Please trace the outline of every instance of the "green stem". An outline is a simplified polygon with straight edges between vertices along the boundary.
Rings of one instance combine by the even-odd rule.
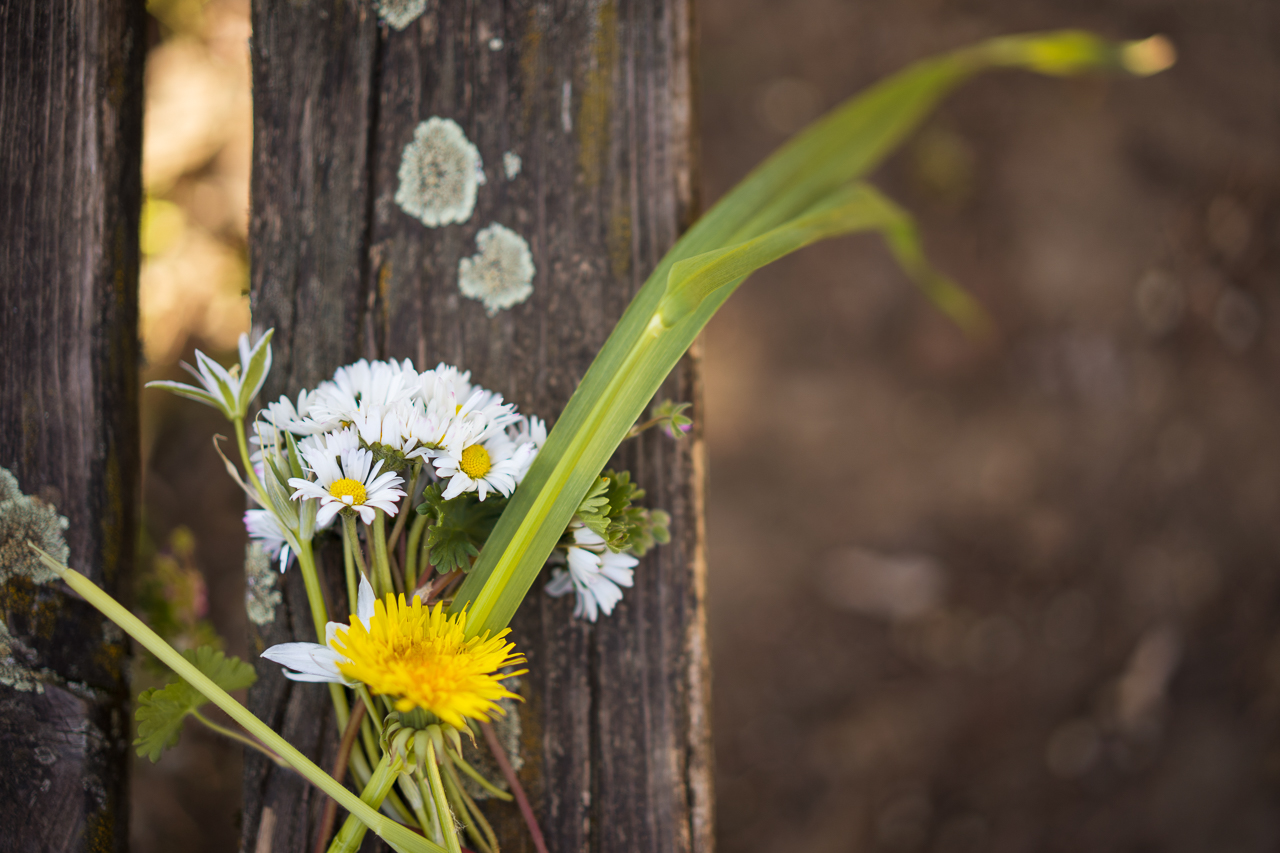
[[[467,831],[473,841],[482,853],[494,853],[499,846],[492,828],[470,796],[463,790],[460,780],[450,762],[445,761],[444,766],[446,773],[444,781],[456,807],[463,814],[468,816]]]
[[[361,575],[374,583],[374,579],[370,577],[362,548],[360,544],[355,518],[344,510],[342,515],[344,530],[344,535],[349,537],[352,553],[355,559],[356,565]]]
[[[385,531],[385,512],[379,508],[375,513],[375,519],[370,532],[370,537],[373,541],[374,559],[377,577],[377,583],[382,588],[376,590],[379,598],[395,593],[387,552],[387,543]]]
[[[406,551],[406,557],[405,578],[407,594],[418,587],[418,568],[420,563],[419,544],[430,518],[430,514],[422,514],[417,517],[411,526]]]
[[[196,710],[190,712],[193,717],[210,729],[226,737],[258,751],[281,767],[289,767],[288,763],[275,753],[254,740],[233,730],[215,723]]]
[[[273,750],[302,776],[341,805],[400,853],[440,853],[444,849],[407,828],[380,814],[309,759],[211,680],[134,615],[82,574],[66,567],[43,551],[31,545],[47,566],[58,574],[74,590],[238,723],[251,735]],[[460,853],[455,847],[448,853]]]
[[[399,784],[406,800],[423,831],[424,835],[430,831],[431,823],[430,817],[424,809],[424,801],[418,783],[412,776],[401,773],[398,779]]]
[[[413,467],[413,473],[409,481],[407,494],[400,508],[395,525],[388,540],[388,549],[393,552],[406,524],[409,512],[409,506],[412,502],[417,489],[421,468],[421,463],[415,463]]]
[[[429,742],[427,748],[427,757],[426,766],[430,782],[430,789],[436,805],[436,809],[449,853],[462,853],[453,822],[452,813],[450,809],[437,763],[434,743]]]
[[[505,801],[513,801],[513,795],[496,787],[481,774],[467,763],[460,754],[449,752],[448,756],[452,763],[464,772],[492,796]]]
[[[378,809],[387,797],[396,781],[403,763],[398,757],[393,765],[390,761],[390,755],[384,754],[376,767],[372,776],[361,795],[360,800],[369,807]],[[368,827],[352,814],[347,819],[329,847],[327,853],[356,853]]]
[[[251,462],[248,447],[243,417],[238,417],[233,419],[241,460],[249,481],[259,497],[259,501],[265,508],[270,506],[264,489],[256,474],[255,470]]]
[[[311,540],[299,542],[298,561],[304,582],[318,641],[322,645],[326,643],[326,626],[329,620],[317,573]]]
[[[430,831],[428,836],[438,844],[445,845],[445,840],[442,828],[442,824],[435,800],[430,791],[428,780],[420,778],[418,782],[420,789],[424,794],[424,798],[428,811],[428,815],[432,821]]]
[[[353,614],[357,611],[358,595],[358,583],[355,573],[355,564],[354,547],[358,546],[358,543],[352,543],[350,534],[345,523],[342,529],[343,533],[344,553],[344,569],[348,598],[349,613]]]

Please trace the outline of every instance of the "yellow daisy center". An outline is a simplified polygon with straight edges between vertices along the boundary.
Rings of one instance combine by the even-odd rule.
[[[514,644],[503,642],[507,629],[492,637],[487,633],[467,639],[465,635],[466,613],[445,614],[441,603],[426,609],[416,595],[410,607],[403,596],[387,596],[385,601],[378,601],[368,629],[354,616],[350,627],[337,630],[333,646],[350,661],[338,665],[343,674],[366,684],[372,692],[396,697],[395,708],[402,712],[421,707],[457,729],[465,726],[464,717],[487,721],[493,712],[503,713],[496,700],[516,696],[501,685],[502,680],[525,672],[498,674],[500,667],[525,663],[524,656],[513,654]]]
[[[329,493],[334,497],[349,506],[363,505],[368,497],[365,485],[356,480],[348,478],[341,478],[333,482],[329,487]]]
[[[493,466],[489,452],[481,444],[475,444],[464,449],[461,455],[460,468],[467,476],[473,479],[479,479],[489,472]]]

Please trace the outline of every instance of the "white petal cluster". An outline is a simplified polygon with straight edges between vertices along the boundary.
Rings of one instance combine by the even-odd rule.
[[[494,492],[508,497],[523,479],[548,433],[543,420],[523,417],[497,393],[473,384],[469,373],[443,363],[419,373],[411,361],[360,361],[338,368],[331,379],[265,406],[256,420],[250,442],[256,446],[252,457],[259,477],[264,476],[263,454],[271,454],[275,468],[283,471],[290,466],[290,436],[303,474],[288,479],[294,501],[317,501],[316,526],[325,527],[345,509],[371,524],[378,509],[395,516],[405,495],[407,471],[419,463],[425,480],[441,480],[446,500],[473,491],[482,500]],[[256,515],[249,532],[275,555],[281,553],[271,530]]]
[[[266,554],[279,561],[281,573],[285,571],[289,563],[291,555],[290,545],[282,527],[270,511],[263,509],[250,509],[244,513],[244,523],[249,537],[260,542]]]
[[[623,596],[622,587],[631,587],[633,583],[633,571],[639,560],[628,553],[615,553],[607,547],[602,537],[585,527],[578,527],[573,532],[575,544],[567,548],[567,569],[556,569],[545,588],[547,594],[558,597],[573,591],[578,595],[573,616],[595,622],[600,612],[608,616]]]

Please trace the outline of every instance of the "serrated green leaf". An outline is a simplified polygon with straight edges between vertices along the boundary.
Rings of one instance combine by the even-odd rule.
[[[135,718],[138,723],[138,736],[134,742],[139,756],[146,755],[153,763],[158,761],[163,752],[178,742],[183,721],[187,715],[209,701],[184,680],[180,679],[165,686],[147,690],[139,695]],[[183,652],[183,657],[220,688],[229,691],[246,688],[256,681],[256,674],[252,666],[211,646],[201,646],[196,649]]]
[[[579,505],[576,515],[586,527],[604,538],[609,524],[609,500],[607,492],[611,479],[607,476],[601,476],[595,482],[588,493]]]
[[[427,559],[429,564],[443,574],[457,569],[468,571],[492,532],[493,528],[508,503],[506,498],[492,494],[481,502],[475,493],[465,493],[449,500],[442,499],[442,484],[436,483],[425,489],[423,502],[417,511],[434,515],[426,536]]]

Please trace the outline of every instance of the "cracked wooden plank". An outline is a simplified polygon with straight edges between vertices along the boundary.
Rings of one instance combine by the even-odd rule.
[[[562,407],[633,294],[696,212],[690,63],[693,18],[688,0],[649,2],[438,2],[400,31],[378,23],[371,4],[342,0],[324,4],[256,3],[254,11],[255,154],[251,241],[255,329],[276,328],[276,367],[267,398],[316,384],[341,363],[363,357],[413,358],[420,368],[442,361],[458,364],[528,413],[553,417]],[[673,540],[644,558],[620,608],[596,626],[571,620],[572,600],[545,597],[538,582],[512,626],[530,662],[521,712],[525,763],[522,771],[553,851],[706,851],[711,849],[711,778],[701,519],[702,457],[700,438],[678,444],[654,431],[627,445],[614,462],[630,469],[649,494],[648,503],[671,511]],[[480,151],[486,175],[470,219],[430,229],[395,204],[402,153],[420,123],[433,116],[455,120]],[[311,849],[320,800],[287,774],[247,755],[244,849],[258,849],[270,815],[271,850]],[[537,270],[528,299],[493,315],[458,291],[458,263],[476,252],[476,235],[495,222],[527,241]],[[275,666],[259,666],[260,682],[250,694],[253,710],[327,757],[337,740],[325,689],[286,683]],[[310,632],[301,583],[291,576],[275,621],[252,638],[256,649]],[[514,808],[490,806],[506,851],[532,850]],[[663,393],[699,403],[697,360],[681,362]],[[326,565],[332,602],[341,602],[340,564],[330,552]],[[521,171],[509,179],[502,166],[507,151],[520,157]]]
[[[144,14],[141,5],[123,0],[51,0],[42,3],[0,2],[0,159],[5,177],[4,203],[0,207],[0,464],[15,474],[22,491],[54,505],[70,520],[66,535],[71,564],[109,591],[126,595],[134,547],[138,480],[137,385],[138,378],[137,291]],[[6,762],[0,781],[0,850],[123,851],[127,844],[127,778],[129,729],[124,638],[89,605],[52,586],[0,571],[0,618],[6,626],[3,657],[31,677],[0,683],[0,753]]]

